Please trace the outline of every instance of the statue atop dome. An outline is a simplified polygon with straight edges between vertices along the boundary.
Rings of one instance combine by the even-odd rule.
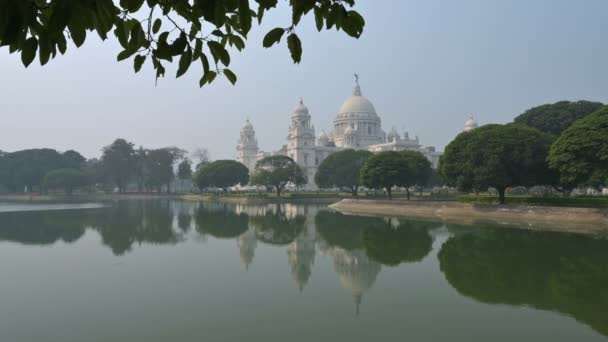
[[[359,80],[359,75],[356,73],[354,74],[355,78],[355,87],[353,92],[353,96],[362,96],[361,87],[360,89]]]

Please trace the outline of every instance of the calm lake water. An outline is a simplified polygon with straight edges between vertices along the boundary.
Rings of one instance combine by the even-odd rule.
[[[153,200],[116,202],[108,206],[36,206],[0,204],[0,323],[0,341],[227,341],[589,341],[606,341],[608,336],[608,239],[574,235],[536,232],[487,226],[462,226],[398,219],[346,216],[327,210],[323,206],[281,205],[250,206]]]

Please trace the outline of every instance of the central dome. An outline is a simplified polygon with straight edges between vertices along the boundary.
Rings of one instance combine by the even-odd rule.
[[[367,98],[362,95],[361,89],[357,78],[352,97],[351,95],[342,105],[339,110],[336,119],[338,120],[356,117],[360,119],[368,119],[377,120],[378,116],[375,109],[374,105]]]
[[[356,113],[361,113],[372,114],[376,115],[376,111],[372,103],[366,98],[362,96],[353,95],[344,102],[339,110],[339,114]]]

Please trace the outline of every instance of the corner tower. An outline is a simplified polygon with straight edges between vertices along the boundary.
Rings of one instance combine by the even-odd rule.
[[[307,108],[304,104],[301,98],[299,103],[293,111],[291,115],[291,124],[289,128],[287,152],[287,155],[293,159],[304,169],[307,176],[309,184],[314,184],[314,176],[317,166],[315,151],[315,130],[311,123],[311,117]]]
[[[237,160],[243,164],[253,173],[257,160],[257,155],[259,151],[258,144],[255,134],[255,131],[251,123],[248,118],[245,124],[242,128],[240,132],[240,137],[238,141],[237,148]]]

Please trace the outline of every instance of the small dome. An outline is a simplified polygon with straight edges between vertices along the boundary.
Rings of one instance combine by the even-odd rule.
[[[328,138],[328,136],[324,130],[322,130],[321,135],[320,133],[319,139],[322,139],[327,140]]]
[[[354,130],[353,128],[349,126],[349,128],[348,126],[344,132],[344,135],[352,135],[354,134]]]
[[[293,113],[293,114],[298,115],[307,115],[309,114],[309,110],[308,109],[303,103],[303,99],[300,99],[300,100],[297,106],[294,108]]]
[[[478,127],[478,125],[476,121],[474,119],[472,115],[470,115],[465,123],[463,131],[467,132],[472,130]]]
[[[242,131],[253,131],[254,129],[254,128],[249,119],[250,118],[247,118],[245,123],[243,127],[242,126]]]

